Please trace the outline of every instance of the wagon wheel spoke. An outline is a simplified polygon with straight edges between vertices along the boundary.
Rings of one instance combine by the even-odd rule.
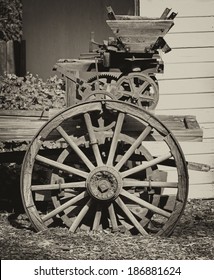
[[[118,170],[122,169],[121,168],[130,157],[141,144],[142,142],[148,135],[151,131],[153,129],[149,126],[147,126],[141,134],[135,141],[127,151],[116,165],[115,168]]]
[[[112,230],[115,231],[119,230],[118,229],[118,225],[116,215],[114,208],[114,207],[113,203],[111,203],[108,208],[109,215],[112,226]]]
[[[31,188],[32,191],[40,191],[55,190],[72,189],[77,189],[86,188],[86,181],[82,181],[78,182],[74,182],[58,184],[52,184],[36,185],[32,185]]]
[[[125,204],[119,196],[116,200],[116,202],[123,211],[128,218],[138,231],[143,235],[147,235],[147,233],[141,225],[134,216]]]
[[[79,156],[89,169],[91,172],[95,167],[91,162],[81,150],[77,145],[60,125],[58,128],[57,126],[57,130],[65,140],[76,153]]]
[[[94,131],[90,115],[87,113],[85,113],[84,116],[87,129],[89,134],[90,140],[95,157],[98,167],[100,165],[103,165],[103,163],[99,149],[96,137]]]
[[[126,179],[126,177],[123,181],[123,187],[135,187],[140,188],[138,187],[146,188],[144,187],[167,188],[178,188],[178,183],[176,182],[171,182],[153,181],[143,181],[132,179]]]
[[[84,198],[84,197],[88,196],[88,193],[85,191],[81,193],[75,197],[66,202],[57,208],[53,210],[46,215],[42,217],[43,222],[44,222],[52,218],[63,211],[69,207],[73,205],[77,202]]]
[[[144,207],[150,210],[155,213],[159,214],[167,218],[169,218],[171,215],[172,214],[155,206],[147,202],[132,194],[131,194],[125,190],[124,189],[121,191],[121,195],[125,196],[127,198],[143,207]]]
[[[99,229],[100,221],[101,221],[102,211],[102,205],[101,207],[100,203],[98,203],[96,209],[94,220],[92,229],[95,230],[95,231]]]
[[[39,155],[37,155],[36,158],[36,160],[43,163],[48,165],[52,167],[54,167],[60,170],[62,170],[71,174],[74,174],[84,178],[86,178],[88,177],[88,173],[77,169],[72,167],[55,161]]]
[[[89,199],[89,200],[82,209],[77,216],[73,222],[69,230],[69,231],[74,232],[75,232],[77,228],[86,214],[89,210],[90,206],[92,202],[92,199]]]
[[[123,113],[119,113],[115,129],[114,134],[111,145],[108,158],[107,163],[107,165],[112,165],[115,154],[115,153],[117,146],[120,132],[121,132],[122,127],[125,116],[125,114]]]
[[[121,173],[122,178],[124,178],[128,176],[144,170],[155,165],[160,163],[167,159],[168,159],[172,156],[171,152],[168,153],[163,155],[152,160],[147,162],[143,162],[142,164],[132,168],[128,170]]]

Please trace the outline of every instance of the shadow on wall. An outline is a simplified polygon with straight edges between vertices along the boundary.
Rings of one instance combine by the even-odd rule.
[[[101,42],[109,37],[113,35],[110,30],[105,21],[107,18],[106,6],[111,6],[117,14],[134,14],[134,0],[126,0],[122,1],[114,0],[60,0],[62,1],[54,0],[23,0],[23,26],[24,40],[26,40],[26,69],[32,73],[37,74],[43,78],[46,78],[54,73],[51,72],[53,66],[58,59],[63,58],[78,58],[81,52],[88,52],[89,48],[90,32],[95,31],[95,40]]]

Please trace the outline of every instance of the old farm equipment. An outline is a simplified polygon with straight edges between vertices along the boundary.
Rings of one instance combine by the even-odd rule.
[[[77,99],[85,101],[93,94],[91,91],[100,89],[108,91],[112,98],[123,101],[132,103],[144,108],[154,109],[158,103],[159,95],[158,83],[155,77],[155,73],[163,73],[163,62],[159,54],[160,49],[164,52],[169,52],[170,48],[165,41],[163,37],[174,24],[173,20],[176,14],[172,13],[168,16],[170,10],[166,9],[161,17],[150,19],[137,16],[119,16],[115,15],[111,7],[108,7],[108,13],[109,19],[107,23],[115,36],[108,39],[101,44],[95,42],[94,33],[91,34],[91,39],[89,48],[90,52],[85,54],[81,54],[80,59],[76,60],[60,60],[57,64],[57,70],[73,81],[74,73],[87,72],[87,84],[77,80],[78,86],[78,96],[73,96],[74,100],[68,101],[69,105],[75,103]]]
[[[155,78],[155,73],[163,71],[163,64],[157,50],[170,51],[163,37],[173,25],[174,12],[170,16],[167,8],[159,19],[145,19],[138,16],[116,16],[111,8],[108,8],[109,19],[107,22],[116,36],[101,44],[96,43],[92,37],[90,44],[90,52],[75,60],[59,60],[55,68],[66,78],[67,92],[67,108],[46,121],[45,116],[39,118],[43,125],[33,138],[28,148],[22,165],[21,180],[21,192],[24,206],[27,214],[36,230],[43,230],[59,221],[73,232],[77,230],[96,230],[107,229],[113,231],[128,231],[134,234],[147,234],[170,235],[182,215],[188,195],[188,177],[187,164],[195,169],[208,168],[207,166],[187,163],[174,133],[180,141],[202,140],[202,133],[194,117],[188,116],[156,116],[147,109],[154,109],[158,101],[158,84]],[[46,175],[38,182],[38,176],[34,175],[41,167]],[[174,170],[175,175],[173,179],[167,178],[167,170]],[[10,139],[3,138],[4,141],[19,138],[11,135]],[[36,122],[30,118],[29,127]],[[157,148],[152,147],[154,143],[158,144]]]

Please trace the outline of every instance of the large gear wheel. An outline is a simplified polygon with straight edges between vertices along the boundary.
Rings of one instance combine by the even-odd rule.
[[[90,86],[90,90],[85,91],[83,95],[83,101],[87,101],[89,100],[96,99],[97,96],[97,92],[99,92],[98,100],[99,99],[118,99],[117,95],[115,94],[116,90],[116,83],[118,79],[118,77],[110,74],[99,74],[97,80],[97,76],[94,76],[87,81],[87,82]],[[102,97],[101,93],[102,91],[106,93]]]
[[[146,74],[137,72],[138,73],[131,73],[127,75],[123,76],[118,80],[116,85],[117,91],[120,96],[119,100],[120,100],[138,105],[140,107],[152,110],[156,108],[159,98],[159,91],[157,83],[151,77]]]
[[[99,82],[99,86],[98,89],[101,90],[107,90],[107,92],[111,92],[111,88],[115,86],[117,81],[118,81],[118,77],[114,75],[108,74],[102,74],[98,75]],[[97,78],[97,76],[95,76],[91,78],[87,81],[92,86],[92,90],[96,90],[95,89]]]
[[[98,76],[99,83],[97,82],[97,78],[96,76],[89,79],[88,82],[91,86],[91,92],[86,93],[83,100],[87,100],[92,96],[94,97],[93,91],[98,90],[103,90],[109,93],[112,98],[110,99],[116,99],[138,105],[140,107],[152,110],[156,108],[159,98],[159,91],[157,82],[151,77],[143,73],[138,72],[136,73],[131,73],[127,75],[123,75],[119,77],[119,78],[113,75],[109,74],[102,74]]]

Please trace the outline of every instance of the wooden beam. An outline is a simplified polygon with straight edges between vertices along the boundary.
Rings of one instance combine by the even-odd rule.
[[[3,77],[5,70],[6,72],[7,62],[6,47],[6,43],[4,41],[0,41],[0,75],[2,75]]]
[[[107,9],[108,14],[108,18],[111,20],[116,20],[116,16],[111,6],[106,7]]]
[[[167,17],[169,13],[171,10],[172,9],[166,8],[160,17],[160,19],[167,19]]]
[[[136,16],[140,16],[140,0],[134,0],[134,15]]]

